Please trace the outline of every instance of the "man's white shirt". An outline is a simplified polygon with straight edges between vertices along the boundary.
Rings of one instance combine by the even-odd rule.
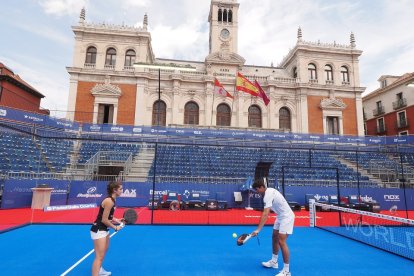
[[[264,204],[264,208],[271,208],[277,215],[278,219],[295,217],[295,216],[289,205],[286,200],[280,192],[273,188],[267,188],[265,192],[263,200]]]

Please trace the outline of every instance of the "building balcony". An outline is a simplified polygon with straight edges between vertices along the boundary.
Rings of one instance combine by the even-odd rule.
[[[326,85],[333,85],[334,83],[334,81],[332,80],[326,80]]]
[[[115,65],[104,65],[104,69],[107,70],[111,70],[111,71],[115,70]]]
[[[84,66],[85,69],[94,69],[96,66],[96,64],[94,63],[85,63]]]
[[[124,66],[123,70],[125,71],[134,72],[135,71],[135,67],[131,66]]]
[[[408,123],[407,119],[403,119],[405,120],[400,120],[396,122],[397,129],[403,128],[407,128],[408,127]]]
[[[342,85],[346,86],[350,86],[350,82],[348,81],[342,81]]]
[[[309,79],[309,83],[312,84],[317,84],[318,83],[318,79]]]
[[[407,102],[406,98],[403,98],[399,99],[397,101],[393,102],[393,108],[394,110],[402,108],[407,106]]]
[[[377,107],[377,108],[373,110],[373,116],[377,116],[381,115],[385,113],[384,106],[381,106]]]

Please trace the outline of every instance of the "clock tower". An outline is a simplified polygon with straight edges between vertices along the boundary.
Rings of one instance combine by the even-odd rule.
[[[225,50],[233,53],[237,53],[238,49],[238,15],[239,3],[237,3],[237,0],[212,0],[211,3],[209,16],[208,20],[210,24],[209,45],[209,54]]]

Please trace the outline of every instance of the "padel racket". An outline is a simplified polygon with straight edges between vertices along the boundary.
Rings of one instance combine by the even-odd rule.
[[[241,234],[237,239],[237,245],[240,246],[245,244],[252,236],[251,234]]]
[[[253,237],[251,234],[241,234],[237,239],[237,245],[240,246],[244,245],[245,243]],[[260,241],[258,235],[254,236],[257,238],[258,245],[260,246]]]
[[[138,217],[138,216],[137,212],[133,209],[126,209],[123,215],[122,224],[133,224],[137,221]]]

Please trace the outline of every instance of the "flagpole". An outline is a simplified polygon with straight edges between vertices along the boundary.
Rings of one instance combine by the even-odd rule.
[[[231,118],[232,119],[233,112],[233,108],[236,97],[236,93],[237,91],[238,92],[237,89],[236,90],[237,82],[237,73],[236,71],[236,76],[234,86],[233,101],[232,100],[231,115],[232,113]],[[238,94],[238,93],[237,93],[237,99],[239,99]]]
[[[213,91],[213,97],[212,104],[211,119],[210,127],[212,127],[213,113],[214,107],[214,103],[215,93],[217,92]],[[217,125],[217,122],[216,123]]]

